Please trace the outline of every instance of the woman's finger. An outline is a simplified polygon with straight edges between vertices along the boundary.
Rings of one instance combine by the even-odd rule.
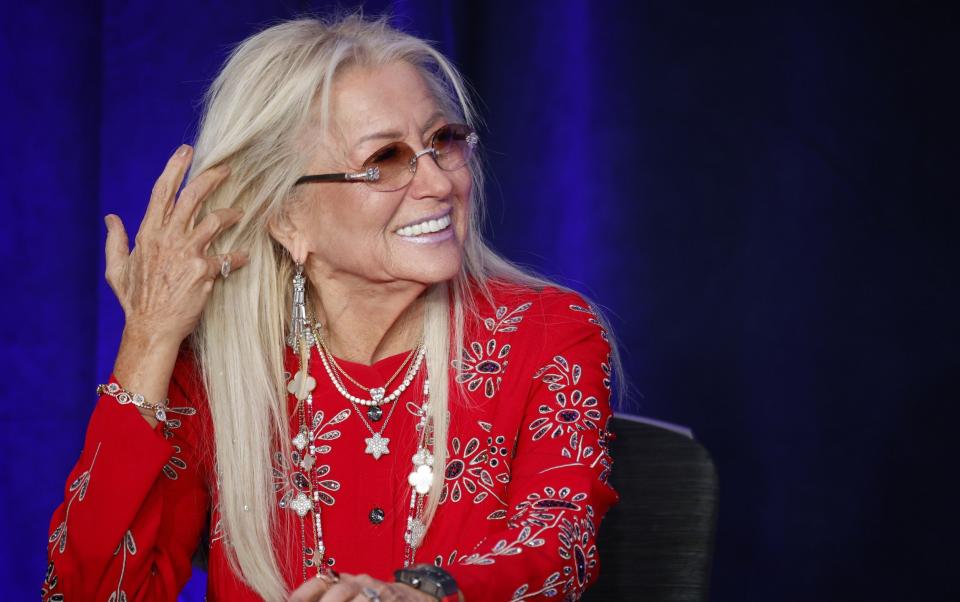
[[[321,602],[345,602],[353,600],[356,595],[359,595],[362,584],[358,579],[357,576],[346,573],[339,573],[338,582],[331,586],[320,599]]]
[[[378,592],[382,602],[421,602],[425,600],[434,600],[436,599],[406,584],[400,583],[388,583]]]
[[[121,219],[117,215],[110,214],[105,217],[105,221],[107,229],[107,234],[105,246],[105,259],[106,267],[105,274],[108,281],[113,284],[118,271],[121,269],[124,262],[129,255],[129,242],[128,237]]]
[[[320,600],[324,595],[332,586],[331,582],[322,578],[312,578],[305,582],[292,593],[289,602],[314,602]]]
[[[175,228],[185,231],[192,225],[194,215],[204,200],[230,173],[229,167],[222,165],[207,170],[195,178],[182,190],[170,216],[168,223]]]
[[[189,242],[192,246],[205,252],[211,241],[224,231],[237,223],[243,217],[243,211],[236,208],[224,208],[212,212],[205,216],[189,235]]]
[[[189,145],[181,145],[169,160],[164,170],[154,185],[144,219],[141,225],[140,232],[152,228],[159,228],[163,223],[169,209],[173,204],[176,193],[180,186],[191,159],[192,149]]]
[[[354,575],[352,582],[354,586],[359,588],[351,599],[351,602],[365,602],[378,601],[382,602],[381,592],[385,591],[387,584],[365,574]]]
[[[207,257],[208,265],[208,274],[211,280],[219,277],[228,278],[230,274],[243,267],[248,263],[249,259],[248,254],[240,250],[225,254]]]
[[[346,602],[352,600],[359,591],[360,586],[352,581],[342,581],[329,587],[318,600],[322,602]]]

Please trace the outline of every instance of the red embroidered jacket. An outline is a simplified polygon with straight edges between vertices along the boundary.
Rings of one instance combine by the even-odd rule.
[[[433,562],[451,572],[467,600],[576,599],[597,577],[599,569],[595,535],[604,513],[619,498],[608,482],[612,462],[607,449],[610,385],[609,344],[593,312],[579,296],[554,289],[538,291],[497,286],[494,307],[480,300],[481,320],[468,326],[462,365],[451,365],[451,419],[442,503],[416,555],[416,562]],[[210,419],[194,367],[184,354],[173,375],[168,420],[151,430],[135,408],[105,395],[98,402],[89,423],[83,451],[66,484],[64,501],[53,515],[43,600],[173,600],[191,575],[191,560],[205,528],[209,529],[208,600],[238,602],[261,599],[231,573],[227,563],[212,470]],[[317,382],[311,420],[316,438],[324,443],[314,467],[322,495],[322,523],[328,563],[340,572],[365,573],[387,582],[403,562],[405,529],[410,496],[409,475],[415,444],[417,385],[384,408],[384,418],[393,410],[391,420],[367,423],[390,439],[389,453],[377,459],[363,451],[370,432],[356,409],[333,386],[315,352],[309,369]],[[276,456],[274,472],[281,521],[290,521],[290,541],[275,541],[276,548],[297,561],[284,574],[292,590],[304,580],[300,519],[288,504],[305,482],[297,457]],[[381,386],[407,356],[401,353],[370,366],[340,361],[345,371],[367,387]],[[295,399],[290,395],[291,437],[297,434]],[[287,370],[295,373],[297,362],[288,349]]]

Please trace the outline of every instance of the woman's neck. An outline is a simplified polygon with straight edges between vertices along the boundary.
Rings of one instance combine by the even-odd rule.
[[[336,278],[326,278],[319,275],[310,278],[314,312],[323,326],[322,334],[329,350],[338,357],[356,363],[371,365],[382,359],[413,348],[421,340],[423,317],[423,294],[428,286],[419,283],[407,282],[381,283],[357,282]]]

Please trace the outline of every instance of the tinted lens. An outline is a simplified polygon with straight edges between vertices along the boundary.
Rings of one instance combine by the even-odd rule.
[[[445,170],[452,171],[464,166],[470,158],[476,145],[476,137],[472,130],[469,126],[461,124],[449,124],[439,129],[434,135],[433,146],[436,150],[436,159],[438,166]]]
[[[365,170],[371,167],[378,167],[381,176],[376,180],[367,183],[374,189],[380,191],[391,191],[400,189],[407,185],[412,178],[411,161],[415,152],[406,144],[402,142],[393,142],[379,149],[364,162],[363,169]]]

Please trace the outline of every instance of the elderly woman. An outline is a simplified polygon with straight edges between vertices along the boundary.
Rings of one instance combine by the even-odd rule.
[[[332,23],[301,19],[272,27],[246,40],[233,53],[209,91],[197,146],[177,149],[156,182],[132,252],[120,218],[107,216],[106,275],[125,313],[125,327],[112,378],[101,387],[82,451],[51,524],[44,600],[174,600],[191,573],[191,560],[199,545],[208,556],[208,600],[464,600],[575,599],[598,577],[596,534],[601,518],[618,497],[608,483],[611,350],[602,320],[581,297],[519,270],[490,250],[478,231],[482,202],[475,116],[461,77],[446,59],[424,42],[378,22],[351,17]],[[193,177],[177,196],[188,167]]]

